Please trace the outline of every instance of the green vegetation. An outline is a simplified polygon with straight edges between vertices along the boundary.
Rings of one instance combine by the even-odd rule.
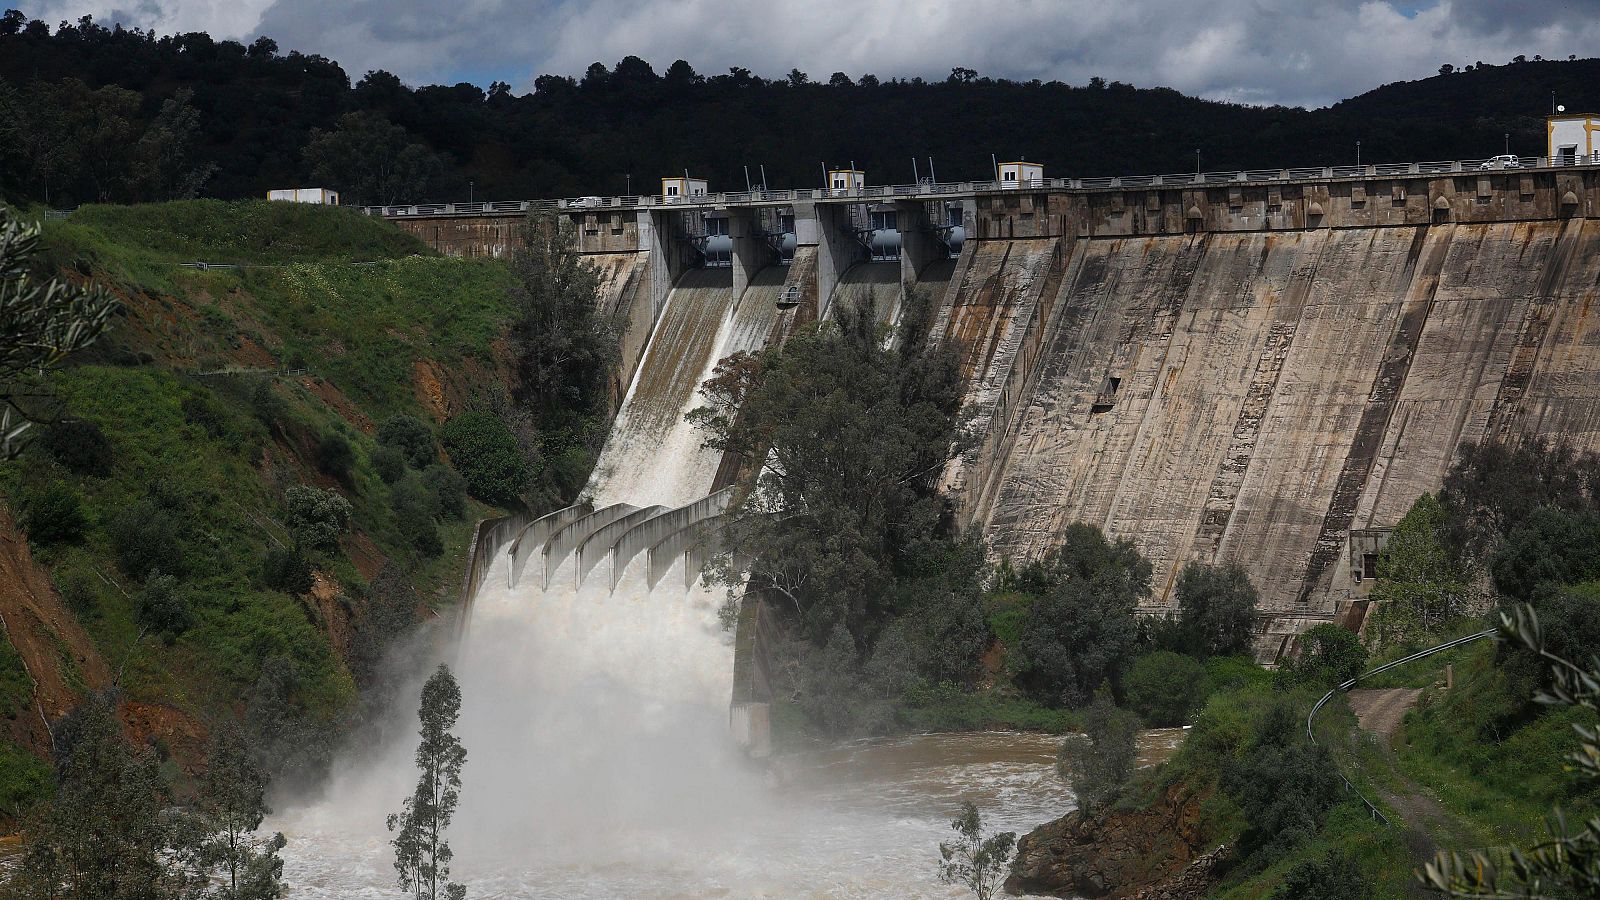
[[[420,775],[414,793],[405,799],[402,812],[388,816],[388,829],[397,833],[391,842],[395,852],[394,866],[400,890],[413,892],[417,898],[461,900],[467,895],[464,885],[448,882],[453,851],[442,837],[453,817],[459,798],[460,776],[468,754],[452,731],[459,717],[461,692],[448,667],[441,664],[423,687],[419,712],[421,738],[415,755]]]
[[[623,193],[630,172],[635,191],[652,178],[693,165],[719,187],[743,183],[740,163],[712,135],[774,135],[783,123],[803,123],[807,140],[765,139],[760,154],[774,188],[813,186],[819,148],[851,147],[858,165],[889,180],[911,178],[907,159],[932,155],[950,181],[992,177],[986,155],[973,152],[968,135],[980,128],[996,146],[1088,176],[1191,171],[1197,146],[1215,170],[1342,164],[1358,139],[1375,161],[1452,159],[1498,152],[1507,132],[1514,152],[1544,147],[1549,94],[1579,99],[1600,77],[1600,62],[1515,59],[1503,65],[1444,65],[1437,77],[1392,84],[1321,110],[1262,107],[1190,98],[1168,88],[1136,86],[1094,77],[1081,84],[989,78],[962,67],[931,81],[888,73],[802,73],[766,78],[742,66],[701,74],[685,60],[624,58],[609,66],[596,61],[580,78],[550,73],[527,79],[533,90],[517,96],[507,83],[408,86],[390,72],[347,72],[335,62],[262,36],[247,44],[198,34],[169,37],[80,20],[57,24],[14,13],[0,20],[0,78],[11,85],[12,102],[0,106],[0,123],[13,124],[21,146],[58,144],[88,149],[115,178],[88,178],[66,153],[41,160],[0,150],[0,190],[67,204],[101,199],[171,199],[206,160],[218,167],[203,187],[220,197],[261,197],[268,188],[315,184],[347,190],[347,203],[465,199],[472,180],[479,198],[555,197]],[[188,133],[175,112],[155,129],[163,105],[185,91],[200,128],[186,145],[188,163],[158,179],[125,177],[148,169],[149,151]],[[67,79],[80,79],[132,95],[91,104],[82,85],[53,104]],[[59,124],[35,112],[53,108],[97,110]],[[1168,137],[1158,143],[1106,139],[1154,130]],[[107,119],[117,124],[107,138],[90,126]],[[915,116],[928,125],[914,132],[899,126]]]
[[[96,651],[116,672],[124,700],[161,709],[163,720],[219,726],[242,716],[251,754],[271,777],[314,779],[344,730],[387,694],[378,663],[385,649],[415,624],[419,609],[453,603],[474,520],[493,511],[468,495],[467,478],[441,456],[434,435],[448,409],[489,410],[518,430],[494,449],[532,472],[543,436],[507,397],[514,375],[495,350],[515,312],[505,263],[443,259],[385,223],[345,210],[259,202],[192,201],[139,207],[93,206],[46,227],[39,262],[80,272],[112,287],[124,305],[101,341],[31,387],[51,416],[22,453],[0,464],[0,494],[11,499],[21,527]],[[0,816],[20,813],[52,790],[37,769],[21,765],[0,789]],[[24,712],[33,688],[11,647],[0,659],[0,699]],[[70,690],[94,689],[61,642],[61,668]],[[195,271],[173,264],[195,258],[251,264],[252,269]],[[519,503],[517,489],[490,492],[499,503]],[[566,479],[580,484],[588,472],[578,458]],[[183,764],[194,764],[193,748],[174,742]],[[549,489],[536,502],[559,502],[563,496]]]
[[[1159,650],[1137,657],[1126,677],[1126,688],[1129,704],[1147,724],[1153,727],[1172,727],[1186,724],[1211,691],[1205,665],[1194,658],[1170,651]]]
[[[1137,758],[1136,739],[1141,724],[1138,715],[1114,706],[1108,690],[1101,690],[1083,713],[1083,734],[1068,735],[1060,745],[1057,760],[1057,773],[1071,784],[1079,808],[1090,813],[1100,810],[1120,797],[1126,788]]]
[[[1016,841],[1016,835],[1011,832],[985,835],[981,815],[973,803],[964,802],[961,813],[949,824],[958,836],[957,841],[939,844],[940,860],[938,870],[941,883],[965,886],[979,900],[991,900],[1001,888]]]
[[[515,435],[503,420],[489,410],[472,410],[449,419],[441,431],[442,442],[453,463],[464,476],[467,490],[475,496],[492,503],[506,503],[515,500],[528,486],[530,473],[528,463],[521,450]]]

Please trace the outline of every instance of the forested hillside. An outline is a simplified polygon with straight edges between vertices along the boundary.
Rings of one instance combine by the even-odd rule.
[[[352,211],[286,204],[203,200],[141,207],[87,206],[46,228],[35,269],[42,278],[63,273],[108,287],[119,305],[110,328],[96,343],[46,379],[8,384],[8,399],[37,422],[17,457],[0,462],[0,609],[9,628],[0,646],[0,818],[9,818],[47,790],[47,756],[61,716],[91,694],[111,697],[136,740],[156,748],[177,777],[197,761],[212,727],[238,720],[275,772],[310,773],[381,693],[378,664],[385,647],[430,613],[458,602],[472,525],[499,504],[551,504],[583,482],[587,457],[548,409],[527,413],[516,397],[518,352],[505,337],[516,316],[513,268],[504,261],[443,259],[398,230]],[[181,265],[200,258],[223,267],[198,269]]]
[[[82,21],[55,29],[13,11],[0,20],[0,193],[61,207],[96,201],[260,196],[270,188],[319,184],[344,190],[347,203],[542,197],[653,191],[657,178],[686,169],[710,177],[714,188],[743,188],[746,169],[775,187],[814,185],[824,164],[856,163],[875,183],[909,182],[914,158],[944,181],[987,177],[991,155],[1043,161],[1053,174],[1096,175],[1193,171],[1198,159],[1206,170],[1354,163],[1357,141],[1366,162],[1486,157],[1502,151],[1509,133],[1512,152],[1540,154],[1553,91],[1570,110],[1600,107],[1600,59],[1479,64],[1419,81],[1389,85],[1326,109],[1259,108],[1194,99],[1170,89],[1094,81],[1087,85],[996,80],[962,68],[938,83],[859,73],[800,73],[768,81],[745,70],[698,74],[689,63],[625,59],[611,67],[596,62],[582,79],[545,75],[520,96],[508,85],[406,86],[388,72],[348,73],[335,61],[278,47],[267,35],[247,45],[197,33],[165,37]]]

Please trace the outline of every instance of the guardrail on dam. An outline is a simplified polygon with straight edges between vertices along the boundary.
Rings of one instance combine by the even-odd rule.
[[[1170,604],[1175,577],[1188,559],[1244,564],[1263,596],[1263,655],[1272,656],[1304,624],[1333,617],[1341,600],[1363,594],[1362,561],[1349,534],[1395,524],[1420,492],[1436,490],[1462,442],[1555,437],[1600,450],[1600,332],[1593,311],[1600,281],[1600,165],[1481,170],[1470,162],[1096,180],[1070,179],[1016,189],[987,184],[901,186],[838,197],[822,191],[715,195],[679,205],[616,197],[553,202],[577,227],[579,243],[608,272],[605,304],[627,324],[624,369],[636,368],[673,284],[696,265],[696,222],[708,212],[727,219],[733,305],[793,290],[801,320],[825,315],[829,301],[884,281],[862,236],[863,210],[894,210],[899,231],[901,281],[925,285],[939,299],[934,337],[961,344],[968,411],[980,445],[952,463],[942,477],[964,520],[981,529],[996,552],[1024,558],[1041,552],[1068,521],[1088,521],[1135,540],[1156,565],[1152,610]],[[503,251],[522,212],[483,206],[478,214],[454,207],[394,219],[438,246],[473,253]],[[941,239],[956,219],[967,233],[956,259]],[[772,237],[792,217],[792,261]]]

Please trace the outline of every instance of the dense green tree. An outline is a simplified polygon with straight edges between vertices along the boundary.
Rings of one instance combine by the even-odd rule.
[[[1176,587],[1178,606],[1177,631],[1182,651],[1201,657],[1234,655],[1250,652],[1255,632],[1255,611],[1259,596],[1242,565],[1233,562],[1217,566],[1192,561],[1182,569]]]
[[[262,561],[261,582],[265,587],[296,595],[308,593],[314,584],[312,569],[303,551],[298,547],[270,549]]]
[[[464,476],[467,488],[473,495],[489,503],[503,506],[516,503],[528,485],[532,473],[530,464],[511,429],[502,418],[487,410],[480,409],[465,411],[447,421],[439,434],[454,467]]]
[[[336,492],[301,484],[289,486],[285,491],[286,524],[298,547],[325,550],[335,549],[339,538],[348,528],[353,510],[347,500]]]
[[[58,462],[76,475],[103,476],[109,474],[115,461],[115,454],[111,444],[97,423],[78,419],[65,419],[47,425],[39,441],[42,447]]]
[[[1530,601],[1542,586],[1572,584],[1600,577],[1600,512],[1584,511],[1575,512],[1551,506],[1543,506],[1529,512],[1507,535],[1504,542],[1491,557],[1489,567],[1495,587],[1501,594],[1518,601]]]
[[[159,112],[149,124],[134,149],[134,195],[139,199],[159,201],[194,199],[218,167],[213,162],[197,162],[193,159],[194,147],[200,133],[200,114],[191,104],[195,91],[188,87],[177,90],[173,96],[163,101]]]
[[[142,627],[152,633],[161,635],[169,645],[193,625],[193,616],[185,590],[174,576],[162,574],[157,570],[151,573],[135,598],[137,618]]]
[[[167,798],[154,753],[133,748],[124,740],[111,698],[91,697],[57,727],[57,792],[54,801],[30,829],[30,845],[9,887],[9,895],[24,898],[96,898],[100,900],[156,900],[172,892],[174,876],[162,859],[171,835],[171,823],[161,814]]]
[[[1286,698],[1278,698],[1266,709],[1239,758],[1226,764],[1221,782],[1222,790],[1238,805],[1247,824],[1238,846],[1240,857],[1249,857],[1250,868],[1258,869],[1317,834],[1326,811],[1340,798],[1343,788],[1327,750],[1311,743],[1305,734],[1303,709]]]
[[[939,846],[940,857],[938,872],[942,883],[966,887],[979,900],[991,900],[1002,886],[1016,842],[1016,833],[1007,832],[985,835],[981,815],[973,802],[963,802],[962,811],[950,824],[959,837],[954,842],[941,842]]]
[[[904,579],[942,576],[937,568],[949,563],[954,583],[966,582],[961,557],[941,550],[951,539],[939,529],[942,505],[931,482],[953,450],[959,394],[953,356],[948,351],[888,347],[870,315],[840,308],[835,321],[796,335],[782,346],[765,352],[743,395],[738,416],[722,405],[726,393],[703,392],[711,404],[691,414],[707,431],[707,444],[738,454],[751,463],[743,477],[749,493],[728,513],[736,538],[732,556],[750,560],[748,585],[771,595],[781,616],[813,643],[823,644],[842,622],[863,651],[871,647],[881,630],[900,613],[909,596],[895,587]],[[731,571],[725,581],[736,587],[744,580]]]
[[[1084,733],[1067,735],[1058,749],[1057,771],[1071,786],[1079,807],[1087,813],[1099,811],[1119,797],[1133,774],[1137,760],[1136,742],[1140,727],[1139,716],[1115,706],[1107,689],[1102,689],[1083,713]]]
[[[466,513],[466,495],[467,485],[464,477],[452,468],[438,463],[433,463],[420,472],[421,482],[432,492],[439,515],[449,519],[462,519]]]
[[[142,580],[155,570],[178,577],[184,576],[188,569],[183,546],[184,523],[181,515],[153,497],[146,497],[120,510],[112,516],[107,528],[114,556],[122,570],[131,577]]]
[[[391,446],[380,446],[372,454],[370,460],[374,470],[385,484],[394,484],[406,475],[407,467],[406,458],[402,452]]]
[[[1469,562],[1487,558],[1519,524],[1541,507],[1551,506],[1572,511],[1600,509],[1600,455],[1579,452],[1568,445],[1534,441],[1513,445],[1497,443],[1463,444],[1447,476],[1440,497],[1452,546]]]
[[[1019,647],[1019,680],[1031,693],[1052,704],[1074,705],[1087,702],[1096,687],[1107,680],[1118,685],[1139,637],[1135,611],[1138,601],[1149,595],[1151,567],[1128,539],[1108,540],[1097,527],[1075,523],[1066,529],[1059,545],[1018,575],[1021,586],[1038,595],[1029,610]]]
[[[1140,656],[1135,660],[1126,677],[1126,691],[1129,705],[1150,727],[1173,727],[1187,724],[1193,714],[1204,702],[1209,690],[1206,668],[1192,657],[1170,651],[1159,650]]]
[[[1450,620],[1466,613],[1473,599],[1469,573],[1449,546],[1446,509],[1433,495],[1423,494],[1396,526],[1378,560],[1378,581],[1370,596],[1378,604],[1368,624],[1368,633],[1377,644],[1414,643],[1436,634]]]
[[[318,469],[347,487],[351,484],[352,470],[355,463],[354,449],[347,438],[336,431],[330,431],[319,438],[316,450],[316,461]]]
[[[87,526],[87,520],[78,494],[72,487],[64,482],[53,479],[42,484],[30,487],[23,492],[21,499],[21,525],[31,542],[43,546],[80,540]]]
[[[283,861],[276,854],[287,844],[281,832],[266,837],[257,833],[265,816],[271,811],[266,801],[267,776],[248,749],[242,731],[231,722],[215,728],[206,751],[206,770],[198,786],[197,798],[183,824],[186,834],[180,857],[194,875],[184,900],[271,900],[280,896]]]
[[[341,117],[333,130],[313,129],[303,152],[304,162],[313,180],[340,191],[344,204],[384,205],[412,201],[427,194],[430,182],[437,177],[442,167],[441,159],[422,143],[414,140],[406,128],[388,121],[382,114],[368,112],[350,112]]]
[[[1333,850],[1324,856],[1303,861],[1290,868],[1271,896],[1271,900],[1365,900],[1372,892],[1366,877],[1352,859],[1339,850]]]
[[[1311,628],[1299,636],[1297,643],[1298,656],[1280,668],[1281,675],[1291,681],[1321,687],[1331,687],[1353,678],[1361,673],[1366,664],[1367,650],[1355,633],[1332,623],[1324,623]]]
[[[437,497],[415,474],[398,481],[390,490],[390,500],[397,526],[410,546],[425,557],[434,557],[443,552],[443,545],[435,522],[439,511]]]
[[[515,310],[509,331],[524,400],[543,418],[563,409],[592,411],[607,404],[609,381],[619,354],[616,329],[599,310],[596,299],[599,284],[597,271],[577,253],[572,225],[552,215],[533,215],[523,225],[510,262],[514,279],[511,295]]]
[[[468,755],[452,731],[458,719],[461,699],[459,688],[448,667],[441,664],[424,686],[419,711],[421,726],[416,761],[420,775],[415,791],[405,799],[402,812],[388,816],[386,827],[397,835],[391,841],[396,853],[394,864],[400,889],[414,892],[417,898],[460,900],[466,896],[465,886],[449,882],[450,864],[454,854],[443,836],[454,815],[459,797],[461,771]]]
[[[419,418],[406,414],[397,414],[387,419],[379,426],[376,437],[379,444],[399,452],[407,464],[420,470],[438,462],[438,453],[432,429]]]

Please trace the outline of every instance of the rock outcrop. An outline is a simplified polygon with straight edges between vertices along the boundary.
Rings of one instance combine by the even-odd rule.
[[[1207,837],[1201,824],[1200,798],[1182,785],[1173,786],[1149,807],[1134,810],[1112,809],[1093,816],[1074,811],[1060,819],[1038,827],[1021,839],[1013,871],[1005,885],[1007,892],[1097,898],[1158,898],[1199,896],[1211,879],[1211,871],[1226,851],[1202,854]]]

